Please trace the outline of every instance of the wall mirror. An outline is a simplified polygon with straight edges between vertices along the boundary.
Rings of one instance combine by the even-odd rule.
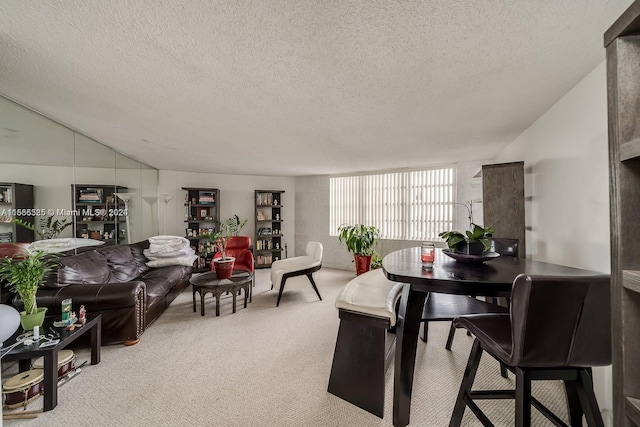
[[[0,241],[28,241],[43,240],[39,235],[22,235],[23,228],[10,222],[12,218],[19,216],[37,225],[41,219],[52,215],[59,220],[66,220],[72,224],[63,231],[58,237],[92,239],[85,242],[100,245],[109,245],[140,241],[158,233],[157,195],[158,173],[156,169],[128,157],[98,142],[49,119],[0,95]],[[6,191],[12,193],[7,198]]]

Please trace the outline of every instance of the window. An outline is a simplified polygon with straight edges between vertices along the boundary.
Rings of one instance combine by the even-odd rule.
[[[439,240],[438,233],[453,229],[453,208],[455,189],[455,169],[451,167],[416,171],[392,172],[372,175],[337,177],[330,179],[330,235],[335,236],[340,225],[345,224],[358,224],[375,225],[380,229],[382,238],[404,240]]]

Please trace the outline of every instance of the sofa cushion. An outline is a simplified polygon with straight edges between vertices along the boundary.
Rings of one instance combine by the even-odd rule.
[[[127,282],[133,280],[139,276],[139,271],[138,266],[133,256],[129,245],[120,245],[116,246],[112,246],[99,249],[98,252],[106,258],[109,268],[111,271],[111,280],[114,282]]]
[[[175,286],[180,280],[188,274],[190,268],[188,267],[169,266],[151,269],[150,271],[140,276],[139,280],[141,280],[146,284],[147,302],[147,307],[152,306],[157,299],[165,296],[171,288]]]
[[[133,257],[138,267],[139,274],[143,274],[151,269],[151,267],[147,266],[148,259],[146,257],[143,253],[144,249],[148,246],[148,241],[138,243],[129,245]]]
[[[64,286],[68,284],[101,284],[110,282],[111,274],[106,257],[95,251],[90,251],[78,255],[60,258],[58,272],[58,286]]]

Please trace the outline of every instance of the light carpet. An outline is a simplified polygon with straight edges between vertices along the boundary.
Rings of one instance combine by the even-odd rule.
[[[385,416],[381,419],[328,393],[327,388],[339,321],[334,301],[346,283],[354,277],[354,272],[326,269],[321,269],[316,281],[323,298],[320,302],[309,284],[295,291],[286,291],[279,307],[275,307],[277,292],[270,290],[269,270],[257,270],[253,301],[245,310],[240,302],[237,313],[232,314],[230,296],[222,297],[220,318],[215,316],[213,298],[207,294],[205,317],[193,312],[191,289],[186,289],[144,334],[139,344],[129,347],[119,345],[103,347],[101,364],[85,365],[81,373],[59,389],[59,401],[56,410],[40,414],[36,420],[4,420],[5,426],[301,426],[392,426],[393,364],[387,373]],[[419,340],[411,414],[411,426],[447,426],[473,339],[458,331],[451,352],[444,348],[449,322],[435,322],[431,324],[428,345]],[[476,388],[509,388],[514,386],[513,374],[506,380],[500,376],[498,363],[485,354],[475,383]],[[563,390],[560,382],[534,383],[534,395],[566,419]],[[513,426],[513,400],[480,402],[496,426]],[[472,426],[481,425],[467,409],[463,425]],[[534,410],[533,426],[552,425]],[[91,358],[88,349],[77,349],[78,363]],[[14,374],[17,366],[4,367],[3,380]],[[28,405],[29,410],[43,407],[41,398]]]

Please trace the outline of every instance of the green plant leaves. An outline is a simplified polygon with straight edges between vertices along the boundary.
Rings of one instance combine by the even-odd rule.
[[[485,251],[490,249],[491,245],[490,239],[495,231],[493,227],[487,227],[485,228],[479,225],[472,223],[472,230],[467,230],[464,236],[462,233],[455,231],[448,231],[440,233],[439,236],[445,240],[449,248],[452,249],[459,243],[466,240],[473,241],[478,241],[482,243],[485,249]]]
[[[15,292],[17,292],[25,307],[25,311],[28,315],[37,312],[36,295],[37,289],[41,285],[46,274],[51,270],[53,258],[45,256],[44,252],[36,252],[24,259],[18,260],[7,258],[0,261],[0,279],[5,280]]]
[[[374,246],[380,238],[380,231],[377,227],[360,224],[354,225],[341,225],[338,229],[338,237],[340,242],[346,245],[348,251],[358,255],[372,255],[374,250]]]

